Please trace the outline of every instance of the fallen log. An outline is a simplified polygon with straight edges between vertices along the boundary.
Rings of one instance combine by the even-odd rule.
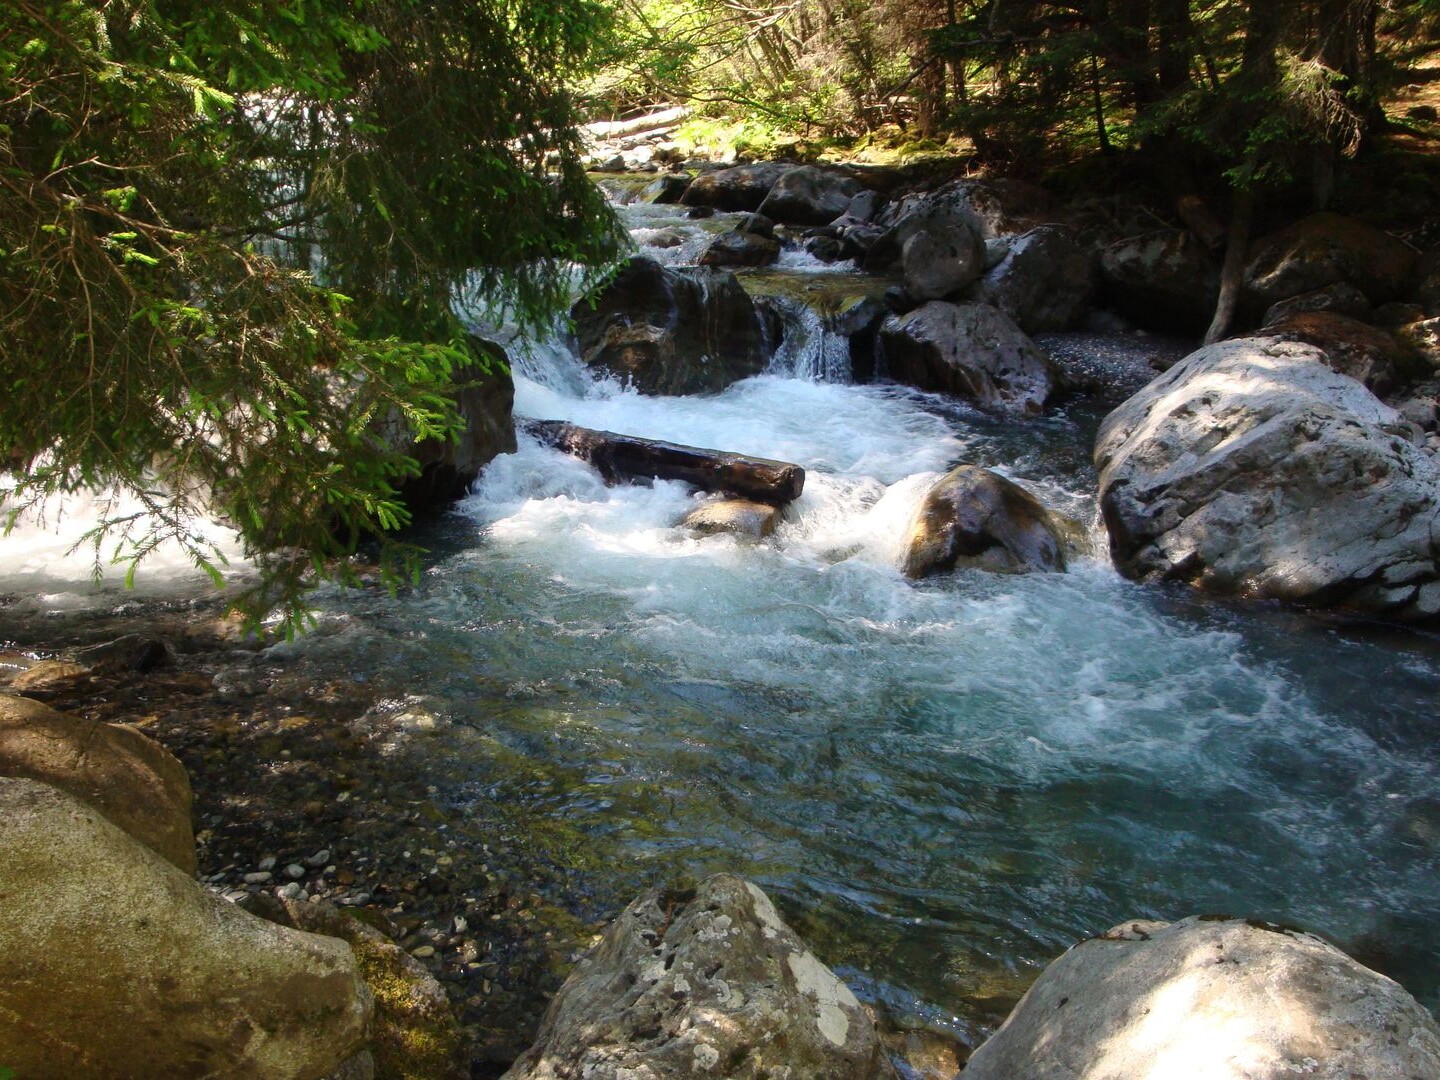
[[[644,478],[679,480],[706,491],[728,493],[777,506],[796,499],[803,490],[805,475],[803,467],[784,462],[589,429],[555,420],[516,420],[519,428],[545,444],[584,460],[598,470],[609,484]]]
[[[685,106],[676,106],[627,120],[613,121],[598,121],[585,125],[583,129],[593,141],[603,141],[674,126],[689,115],[690,109]]]

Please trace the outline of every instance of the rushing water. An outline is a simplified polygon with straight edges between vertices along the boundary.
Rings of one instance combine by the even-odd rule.
[[[915,585],[897,571],[901,537],[928,484],[960,460],[998,468],[1081,522],[1094,523],[1094,476],[1087,459],[1097,409],[1080,405],[1038,421],[1002,421],[902,387],[845,385],[837,343],[812,319],[772,371],[709,398],[651,398],[590,378],[561,345],[542,342],[517,360],[517,413],[794,461],[808,469],[807,489],[770,540],[695,539],[674,526],[695,499],[681,484],[607,488],[589,467],[530,441],[492,464],[471,496],[429,538],[435,556],[421,584],[397,598],[328,594],[318,632],[274,654],[330,664],[384,687],[395,710],[425,708],[439,727],[396,731],[410,762],[455,806],[500,803],[564,826],[554,859],[570,863],[599,910],[614,910],[646,885],[726,869],[771,889],[819,952],[873,1001],[969,1038],[994,1021],[1038,968],[1078,938],[1136,916],[1167,919],[1220,910],[1314,929],[1398,978],[1433,1008],[1440,1000],[1440,754],[1434,732],[1440,662],[1430,638],[1408,632],[1382,637],[1272,608],[1222,605],[1120,579],[1097,549],[1062,575],[1003,577],[974,572]],[[672,229],[693,258],[698,227],[666,209],[636,209],[641,238]],[[796,296],[829,280],[816,265],[790,266]]]

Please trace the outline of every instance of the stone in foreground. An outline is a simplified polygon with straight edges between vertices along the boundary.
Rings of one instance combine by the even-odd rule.
[[[505,1074],[504,1080],[599,1080],[692,1078],[869,1080],[894,1076],[869,1017],[849,989],[805,947],[758,887],[732,875],[717,875],[702,882],[692,895],[650,891],[629,906],[561,988],[544,1018],[537,1043]]]
[[[1100,426],[1095,452],[1102,508],[1115,564],[1131,578],[1184,581],[1211,592],[1276,599],[1409,621],[1434,619],[1440,604],[1440,465],[1406,438],[1402,418],[1354,380],[1331,370],[1320,348],[1264,336],[1220,342],[1190,355],[1112,412]]]
[[[1023,488],[996,473],[973,465],[960,465],[936,483],[923,500],[909,534],[903,565],[904,574],[914,579],[958,569],[973,568],[1003,573],[1064,572],[1066,524]]]
[[[0,776],[29,778],[51,785],[98,809],[106,818],[188,874],[193,874],[197,864],[191,817],[192,792],[184,766],[162,746],[128,725],[103,723],[63,713],[26,698],[0,694]],[[9,875],[0,868],[0,878]]]
[[[702,536],[729,533],[755,542],[773,534],[783,515],[782,510],[776,506],[754,501],[737,499],[721,499],[707,502],[689,512],[680,525]]]
[[[1131,1080],[1182,1077],[1198,1080],[1415,1080],[1440,1076],[1440,1026],[1404,989],[1311,935],[1238,918],[1191,917],[1171,924],[1152,922],[1129,923],[1075,946],[1047,968],[996,1034],[976,1051],[962,1073],[966,1080]]]
[[[273,926],[214,896],[84,803],[35,780],[0,778],[0,866],[4,866],[0,919],[0,1061],[26,1080],[71,1080],[76,1077],[263,1077],[267,1080],[310,1080],[326,1075],[363,1047],[372,1003],[345,942]]]

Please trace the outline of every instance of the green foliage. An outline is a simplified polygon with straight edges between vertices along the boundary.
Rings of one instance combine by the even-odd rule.
[[[137,495],[148,514],[106,522],[93,538],[131,569],[163,540],[179,540],[212,573],[219,554],[199,540],[195,521],[217,508],[240,530],[264,575],[246,604],[253,615],[279,604],[291,629],[303,618],[305,592],[320,580],[348,574],[342,557],[365,538],[381,537],[384,565],[401,570],[415,553],[386,537],[409,519],[395,486],[418,469],[408,451],[417,439],[453,439],[459,422],[448,390],[457,370],[476,362],[450,301],[463,282],[528,324],[547,319],[568,300],[570,264],[604,265],[617,249],[617,230],[580,167],[571,98],[563,87],[605,14],[589,0],[539,4],[514,0],[370,0],[233,0],[223,4],[145,0],[12,0],[0,44],[0,312],[0,459],[17,477],[2,510],[8,518],[56,493],[115,483]]]

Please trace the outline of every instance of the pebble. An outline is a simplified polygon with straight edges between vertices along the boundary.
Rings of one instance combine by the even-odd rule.
[[[273,878],[273,874],[268,870],[263,870],[244,874],[242,880],[248,884],[261,884],[269,882]]]
[[[261,859],[257,866],[258,870],[263,871],[270,871],[274,869],[278,861],[275,856],[268,856]]]
[[[299,864],[292,863],[286,866],[284,872],[287,877],[297,880],[304,877],[306,872],[305,868]]]
[[[311,868],[319,868],[324,866],[329,862],[331,853],[329,849],[322,849],[303,860],[305,865]]]
[[[280,887],[277,891],[277,895],[284,899],[298,899],[307,898],[304,888],[297,882],[292,881]]]
[[[423,959],[435,956],[436,950],[432,945],[422,945],[412,951],[411,956]]]

